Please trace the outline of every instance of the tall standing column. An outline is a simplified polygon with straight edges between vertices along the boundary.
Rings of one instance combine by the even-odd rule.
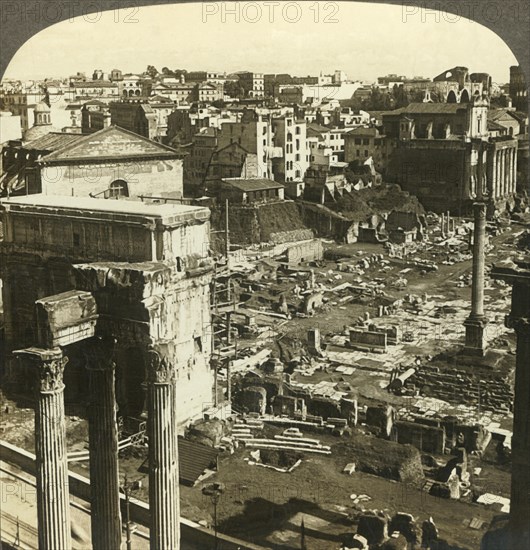
[[[484,316],[484,277],[485,255],[485,236],[486,214],[486,205],[483,201],[474,203],[473,207],[474,211],[474,233],[473,256],[472,288],[471,303],[471,313],[464,323],[466,331],[465,340],[465,352],[474,354],[483,355],[485,350],[484,333],[484,328],[487,322]]]
[[[121,528],[118,461],[118,435],[116,417],[115,384],[115,364],[113,360],[112,343],[93,338],[87,345],[85,350],[89,380],[89,397],[88,414],[89,436],[91,502],[91,522],[92,546],[94,550],[121,549]]]
[[[150,350],[148,354],[148,418],[147,425],[149,441],[149,494],[150,518],[150,550],[178,550],[180,545],[179,471],[175,387],[175,369],[158,351]]]
[[[530,547],[530,481],[528,475],[530,467],[530,370],[528,366],[530,362],[530,317],[513,322],[517,337],[513,430],[512,443],[512,469],[510,508],[510,524],[513,535],[512,548],[516,550],[522,550]],[[515,284],[513,288],[514,297],[519,294],[521,300],[528,304],[528,293],[530,287]],[[521,296],[523,290],[527,296]],[[526,315],[530,313],[527,308]]]
[[[501,156],[499,151],[495,151],[495,180],[496,198],[502,197],[502,193],[501,170]]]
[[[494,153],[492,156],[491,181],[491,190],[492,196],[494,199],[498,197],[497,180],[497,172],[496,174],[497,166],[497,155]]]
[[[47,349],[30,348],[16,353],[21,355],[37,368],[36,388],[35,433],[38,531],[39,550],[71,550],[71,532],[66,433],[64,409],[64,391],[63,374],[67,359],[59,348]]]
[[[503,280],[512,286],[511,309],[505,320],[507,327],[515,330],[517,336],[513,415],[513,428],[511,458],[511,485],[509,527],[509,541],[491,547],[499,548],[504,547],[514,550],[527,550],[530,546],[530,480],[528,474],[530,467],[530,323],[530,270],[527,262],[523,260],[513,262],[508,260],[493,267],[492,278]]]

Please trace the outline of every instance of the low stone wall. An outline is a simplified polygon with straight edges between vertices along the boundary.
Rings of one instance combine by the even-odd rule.
[[[500,375],[485,375],[480,373],[468,372],[455,368],[444,369],[434,366],[422,366],[407,380],[407,384],[414,384],[420,391],[421,395],[437,398],[451,403],[464,404],[480,404],[482,410],[497,412],[510,412],[513,407],[513,391],[508,380]]]
[[[431,426],[407,421],[395,421],[394,426],[396,433],[397,442],[401,444],[411,444],[422,452],[437,454],[443,454],[445,447],[445,429],[442,427]]]

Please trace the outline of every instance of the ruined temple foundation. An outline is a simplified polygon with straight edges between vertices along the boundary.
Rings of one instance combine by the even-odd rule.
[[[86,356],[89,375],[89,393],[88,416],[91,490],[91,523],[92,545],[94,550],[120,549],[121,544],[121,528],[118,461],[118,435],[116,417],[115,384],[115,366],[112,356],[112,345],[108,342],[95,339],[87,343]]]
[[[66,436],[63,372],[67,361],[60,348],[47,349],[29,348],[14,353],[36,367],[35,439],[38,529],[39,550],[71,550],[71,531]]]
[[[473,204],[474,214],[474,232],[473,255],[472,290],[471,303],[471,313],[464,323],[465,329],[465,344],[464,353],[472,355],[476,355],[483,356],[485,352],[485,343],[484,332],[487,321],[484,315],[484,282],[486,207],[485,202],[477,202]]]
[[[178,458],[178,444],[175,389],[175,371],[173,366],[155,350],[149,350],[148,355],[148,417],[147,426],[149,441],[149,494],[150,516],[150,550],[178,550],[180,546],[179,471]]]

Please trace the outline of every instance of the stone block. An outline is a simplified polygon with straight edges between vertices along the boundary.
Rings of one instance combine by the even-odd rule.
[[[36,300],[38,338],[38,343],[44,347],[50,348],[72,344],[94,336],[96,322],[98,317],[95,298],[90,292],[74,290]]]

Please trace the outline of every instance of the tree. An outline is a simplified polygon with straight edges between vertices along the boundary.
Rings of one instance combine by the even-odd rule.
[[[224,86],[224,93],[230,97],[235,98],[244,97],[245,93],[244,89],[241,85],[239,81],[227,81]]]
[[[154,79],[159,73],[157,69],[152,65],[148,65],[146,70],[145,72],[150,78]]]

